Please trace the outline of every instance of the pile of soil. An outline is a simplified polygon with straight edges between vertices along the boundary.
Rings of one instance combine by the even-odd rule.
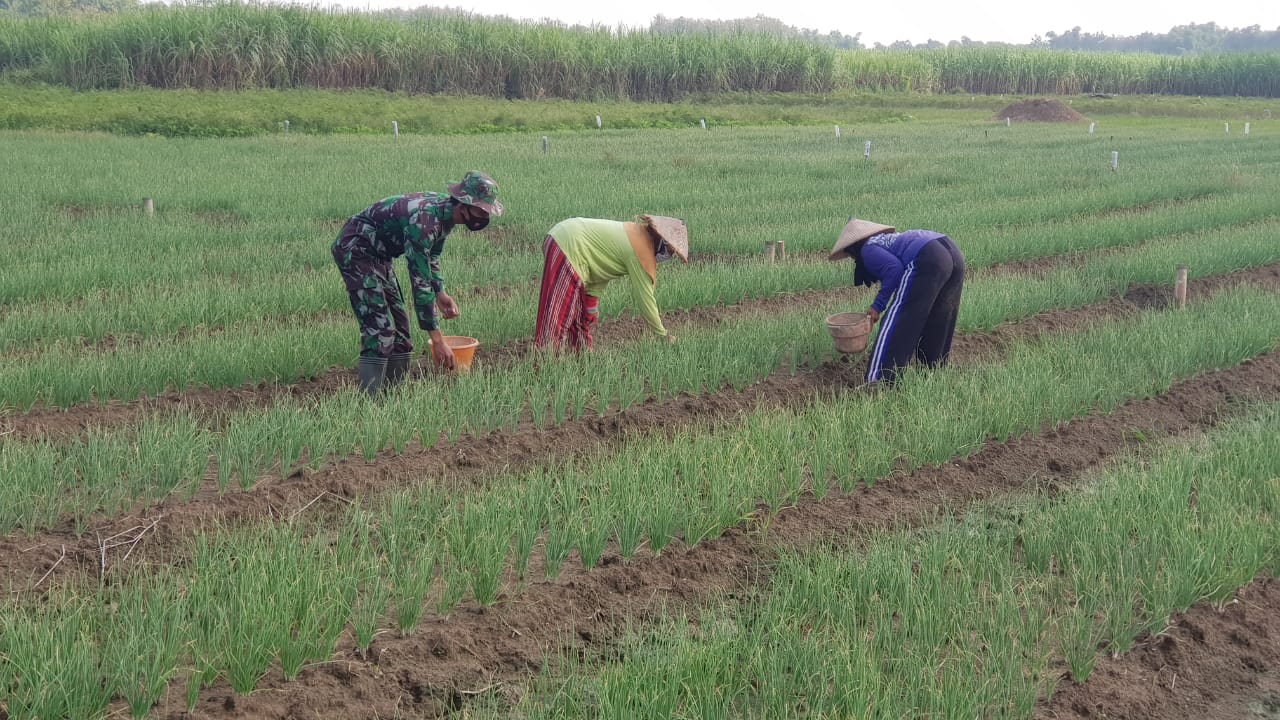
[[[1015,103],[1000,110],[992,119],[1002,122],[1006,118],[1021,122],[1074,122],[1083,121],[1088,119],[1060,101],[1046,98],[1034,98]]]

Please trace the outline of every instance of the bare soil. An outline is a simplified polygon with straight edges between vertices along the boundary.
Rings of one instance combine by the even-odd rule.
[[[1280,580],[1260,577],[1220,607],[1204,603],[1172,617],[1169,627],[1155,636],[1144,637],[1125,655],[1100,661],[1090,678],[1079,686],[1064,678],[1051,698],[1037,709],[1036,717],[1042,720],[1158,719],[1163,720],[1275,720],[1280,717]]]
[[[1006,118],[1020,122],[1080,122],[1088,119],[1061,101],[1047,98],[1032,98],[1015,103],[1005,107],[995,114],[992,119],[1003,122]]]

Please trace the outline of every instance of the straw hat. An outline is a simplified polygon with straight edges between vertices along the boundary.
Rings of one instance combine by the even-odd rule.
[[[688,264],[688,246],[687,229],[685,223],[678,218],[655,215],[641,215],[642,220],[651,228],[684,263]]]
[[[829,260],[837,261],[847,257],[845,249],[860,241],[881,233],[895,231],[894,227],[851,217],[844,227],[829,256]]]

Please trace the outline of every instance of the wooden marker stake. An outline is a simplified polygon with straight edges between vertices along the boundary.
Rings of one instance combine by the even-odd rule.
[[[772,241],[765,242],[764,251],[766,261],[771,264],[776,262],[776,251],[777,247],[776,242]]]
[[[1179,309],[1184,309],[1186,302],[1188,278],[1188,269],[1186,265],[1178,265],[1176,270],[1175,291],[1176,304]]]
[[[786,262],[786,256],[785,241],[776,241],[776,259],[779,261]]]
[[[152,197],[144,197],[143,200],[143,207],[144,213],[148,216],[154,216],[154,203]]]

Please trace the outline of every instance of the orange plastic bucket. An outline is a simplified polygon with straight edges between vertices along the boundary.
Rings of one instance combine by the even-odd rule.
[[[443,336],[444,340],[453,352],[458,372],[469,372],[475,352],[479,345],[478,339],[466,336]]]
[[[827,326],[836,347],[839,352],[848,354],[861,352],[867,348],[871,326],[870,318],[864,313],[856,313],[837,313],[826,318]]]

